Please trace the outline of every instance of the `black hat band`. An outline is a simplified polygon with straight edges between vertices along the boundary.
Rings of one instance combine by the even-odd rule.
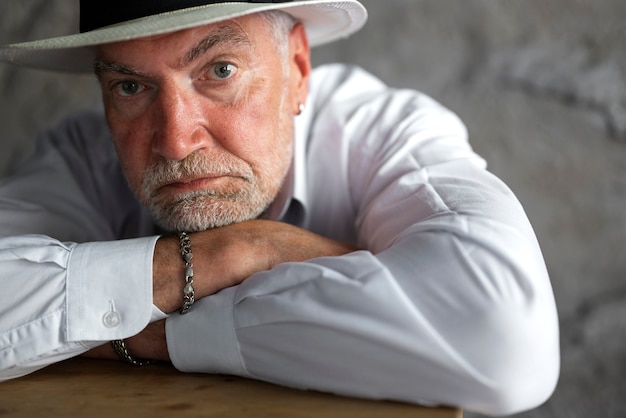
[[[213,4],[226,3],[223,1],[201,0],[86,0],[80,0],[80,33],[86,32],[100,28],[117,24],[127,21],[183,9]],[[230,0],[230,2],[253,3],[283,3],[290,2],[293,0],[282,0],[244,1]]]

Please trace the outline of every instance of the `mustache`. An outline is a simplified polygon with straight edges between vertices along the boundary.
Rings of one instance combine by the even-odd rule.
[[[253,171],[249,164],[240,159],[227,154],[221,154],[213,156],[202,155],[194,152],[182,160],[175,161],[169,160],[160,160],[156,161],[145,171],[142,182],[142,191],[144,196],[151,196],[161,187],[168,184],[193,178],[228,176],[241,178],[248,181],[252,181],[254,177]]]

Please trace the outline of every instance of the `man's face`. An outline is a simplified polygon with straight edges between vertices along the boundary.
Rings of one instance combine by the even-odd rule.
[[[106,45],[99,48],[96,69],[102,88],[106,115],[121,164],[130,186],[142,203],[149,207],[158,223],[168,230],[202,230],[258,217],[274,199],[291,164],[293,147],[293,119],[299,104],[305,102],[310,64],[308,47],[303,28],[299,25],[290,33],[287,57],[279,54],[269,25],[265,19],[256,15],[165,35]]]

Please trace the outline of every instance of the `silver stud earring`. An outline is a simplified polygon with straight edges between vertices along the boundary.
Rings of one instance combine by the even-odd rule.
[[[303,103],[299,103],[297,115],[301,115],[303,113],[305,109],[305,105]]]

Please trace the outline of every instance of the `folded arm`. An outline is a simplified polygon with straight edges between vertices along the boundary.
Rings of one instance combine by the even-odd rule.
[[[283,263],[270,270],[257,273],[243,283],[198,301],[187,315],[172,315],[166,322],[168,353],[176,367],[183,371],[232,374],[265,380],[294,387],[335,392],[340,394],[434,404],[455,405],[471,410],[497,414],[513,413],[542,403],[553,390],[558,374],[558,331],[553,299],[538,247],[531,232],[524,223],[503,223],[486,213],[477,217],[449,211],[409,228],[397,237],[392,246],[380,252],[359,251],[338,257],[323,257],[300,262]],[[512,204],[507,210],[521,211]]]

